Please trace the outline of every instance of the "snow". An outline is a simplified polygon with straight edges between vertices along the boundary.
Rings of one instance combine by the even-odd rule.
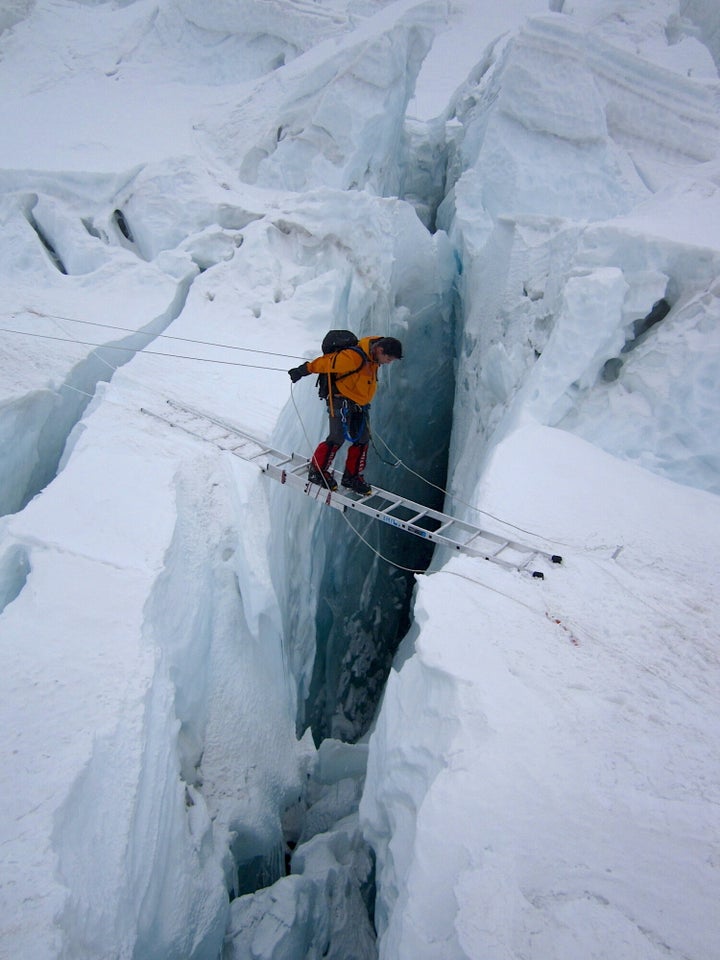
[[[720,568],[719,285],[720,14],[705,0],[518,0],[494,7],[463,0],[249,0],[88,3],[13,0],[0,12],[0,236],[0,635],[5,656],[1,682],[0,957],[240,960],[479,958],[705,960],[719,955],[717,572]],[[315,354],[330,327],[399,336],[406,358],[381,372],[368,474],[372,482],[441,507],[492,531],[563,556],[562,566],[543,561],[544,580],[423,544],[386,526],[324,510],[214,445],[218,423],[202,438],[168,424],[173,402],[192,406],[279,449],[310,454],[325,426],[310,380],[291,388],[286,369]]]
[[[715,695],[706,673],[715,664],[712,572],[718,566],[717,497],[696,491],[680,499],[676,485],[610,457],[564,431],[535,426],[521,429],[496,448],[483,485],[483,502],[489,511],[504,510],[539,535],[552,529],[565,557],[561,576],[548,575],[542,584],[508,577],[457,558],[423,581],[416,613],[416,655],[391,677],[370,754],[369,783],[360,808],[381,863],[387,864],[380,900],[391,907],[382,941],[388,956],[482,956],[489,948],[509,956],[615,956],[712,955],[717,947],[717,929],[703,920],[702,890],[716,889],[715,869],[701,851],[716,827],[717,786],[707,781],[717,728],[708,726]],[[447,634],[447,592],[452,591],[453,616],[473,629]],[[676,872],[692,864],[692,887],[679,892]],[[441,746],[435,755],[422,750],[428,741]],[[593,490],[595,511],[586,507],[587,490]]]

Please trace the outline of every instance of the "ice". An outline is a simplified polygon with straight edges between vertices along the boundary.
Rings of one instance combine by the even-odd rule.
[[[281,824],[262,796],[291,794],[298,789],[292,717],[288,713],[276,625],[265,615],[254,642],[239,648],[236,638],[249,633],[238,605],[238,582],[230,561],[236,550],[232,507],[218,492],[209,500],[204,491],[218,486],[192,457],[181,470],[145,430],[136,432],[134,460],[128,432],[120,451],[110,424],[105,424],[106,443],[95,443],[97,422],[77,442],[68,466],[48,491],[12,521],[13,539],[44,544],[31,552],[28,583],[3,615],[6,637],[28,633],[35,640],[7,680],[10,691],[23,689],[22,677],[37,649],[43,650],[44,670],[12,715],[24,737],[16,752],[22,762],[34,721],[54,717],[67,747],[25,773],[17,783],[20,797],[56,796],[53,827],[59,879],[67,893],[59,922],[77,955],[99,955],[139,943],[146,955],[215,955],[226,912],[225,871],[231,872],[226,845],[243,823],[244,841],[251,851],[266,848],[281,835]],[[227,796],[226,771],[255,750],[254,768],[270,752],[286,770],[256,777],[241,797]],[[141,553],[137,552],[137,504],[153,519]],[[107,403],[92,419],[118,416]],[[96,845],[111,824],[113,829],[98,857]],[[43,955],[43,927],[38,925],[37,956]],[[73,481],[76,469],[92,483],[87,487]],[[71,646],[61,640],[68,631],[76,638]],[[267,670],[271,676],[269,686],[258,679]],[[35,591],[45,602],[35,609]],[[27,835],[17,840],[27,852]],[[73,590],[61,589],[67,578]]]
[[[3,556],[0,568],[0,612],[17,597],[25,585],[29,571],[29,564],[27,554],[22,548],[15,546],[8,549]]]
[[[531,582],[513,581],[459,559],[423,581],[415,611],[419,629],[414,656],[391,676],[370,755],[361,815],[378,857],[380,956],[441,956],[433,943],[449,944],[451,955],[474,957],[493,950],[548,958],[576,948],[585,955],[660,956],[668,949],[703,957],[717,948],[716,928],[703,920],[705,891],[716,888],[717,878],[709,863],[687,876],[679,896],[676,873],[666,866],[694,860],[713,819],[712,804],[698,803],[696,787],[705,780],[712,731],[706,723],[712,687],[705,678],[694,683],[695,670],[712,669],[712,570],[717,561],[717,498],[686,490],[591,448],[567,432],[528,426],[497,447],[483,484],[482,505],[492,513],[510,508],[516,524],[553,535],[566,554],[562,577],[547,576],[539,595]],[[451,589],[456,615],[466,626],[449,637],[444,624]],[[432,703],[417,688],[421,676],[433,675],[432,691],[445,697]],[[688,632],[687,610],[693,594],[703,609]],[[587,505],[589,495],[605,520],[600,528]],[[683,746],[690,729],[698,749]],[[589,610],[588,582],[597,587]],[[436,753],[423,749],[431,742],[443,744]],[[438,707],[446,723],[436,731]]]
[[[0,627],[4,656],[1,686],[0,953],[42,960],[388,958],[711,958],[717,954],[717,664],[719,284],[718,15],[714,3],[668,0],[517,0],[492,11],[465,0],[261,0],[108,4],[15,1],[0,13],[0,124],[0,302]],[[400,337],[406,357],[383,371],[374,410],[370,481],[563,557],[562,566],[541,561],[543,580],[428,546],[386,525],[325,509],[212,443],[228,423],[281,450],[309,455],[326,427],[311,381],[291,387],[286,369],[318,353],[323,334],[336,327]],[[167,422],[177,403],[208,413],[215,422],[199,435]]]
[[[339,960],[351,956],[366,960],[376,956],[374,931],[368,916],[372,888],[373,862],[371,852],[359,828],[357,808],[364,778],[368,749],[362,745],[348,745],[327,738],[321,745],[309,774],[311,780],[300,817],[301,830],[291,860],[291,874],[266,889],[233,901],[223,956],[224,960],[247,960],[254,957],[288,960],[300,956],[327,956]]]
[[[447,8],[443,0],[397,0],[340,41],[326,41],[306,56],[293,61],[281,74],[271,74],[228,117],[224,115],[219,123],[208,123],[205,130],[213,150],[238,172],[243,181],[268,187],[297,191],[324,185],[345,189],[368,189],[383,194],[398,192],[397,153],[402,121],[422,59],[429,48],[435,26]],[[352,108],[362,102],[362,111]]]
[[[681,11],[684,17],[688,18],[697,29],[699,37],[712,55],[716,66],[720,69],[720,19],[716,6],[709,0],[690,0],[681,4]]]
[[[447,111],[459,85],[467,76],[477,70],[478,65],[501,38],[506,37],[522,25],[527,17],[548,12],[548,4],[543,0],[519,0],[511,4],[495,5],[482,10],[482,16],[477,17],[471,0],[454,0],[449,6],[445,24],[437,30],[432,46],[422,65],[408,112],[411,118],[424,120],[439,117]]]

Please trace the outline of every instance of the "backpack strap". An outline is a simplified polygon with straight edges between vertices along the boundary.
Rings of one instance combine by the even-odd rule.
[[[360,371],[363,365],[370,360],[370,359],[359,346],[353,346],[343,349],[354,351],[361,358],[358,366],[354,369],[341,374],[333,374],[335,381],[337,381],[345,378]],[[333,356],[333,366],[339,353],[344,351],[337,351]]]
[[[349,376],[358,373],[362,368],[370,359],[358,344],[350,347],[344,348],[344,350],[352,350],[361,358],[358,366],[352,370],[339,374],[327,373],[328,383],[328,402],[330,410],[330,414],[334,417],[334,407],[333,402],[334,384],[338,381],[344,379]],[[333,355],[333,366],[338,354],[344,351],[336,351]]]

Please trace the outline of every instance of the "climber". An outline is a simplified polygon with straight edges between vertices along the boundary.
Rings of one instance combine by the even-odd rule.
[[[320,394],[327,401],[329,420],[328,437],[317,446],[311,461],[308,474],[309,481],[323,486],[332,491],[337,490],[337,483],[330,468],[337,452],[345,440],[350,441],[344,472],[341,481],[343,487],[362,495],[371,494],[371,488],[363,476],[370,437],[369,410],[377,385],[378,367],[402,358],[402,343],[394,337],[369,336],[358,341],[353,345],[328,351],[328,337],[323,343],[324,355],[287,371],[293,383],[310,374],[319,374]]]

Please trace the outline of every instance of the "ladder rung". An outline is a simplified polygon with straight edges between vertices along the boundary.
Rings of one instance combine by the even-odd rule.
[[[242,441],[234,446],[227,448],[230,453],[237,455],[239,455],[239,451],[244,450],[248,445],[248,441]],[[262,454],[243,454],[243,459],[250,459],[257,456]]]
[[[499,555],[505,549],[510,546],[510,542],[504,542],[496,546],[496,549],[492,551],[487,551],[487,555],[495,557]],[[467,544],[464,545],[467,546]]]
[[[293,455],[281,459],[272,464],[275,467],[281,467],[293,461]],[[268,450],[264,450],[260,453],[253,456],[255,457],[259,457],[266,453],[271,452]]]
[[[390,514],[391,511],[401,506],[403,502],[399,499],[393,499],[388,505],[387,507],[381,508],[376,508],[378,513],[386,514]],[[383,494],[379,495],[383,499],[390,499],[387,493],[383,492]]]
[[[392,505],[394,506],[387,512],[398,511],[406,511],[410,516],[404,517],[399,515],[395,518],[405,523],[411,523],[413,519],[413,509],[405,502],[401,500]]]
[[[453,518],[450,518],[439,526],[435,531],[431,532],[436,535],[441,533],[448,528],[457,521]]]

